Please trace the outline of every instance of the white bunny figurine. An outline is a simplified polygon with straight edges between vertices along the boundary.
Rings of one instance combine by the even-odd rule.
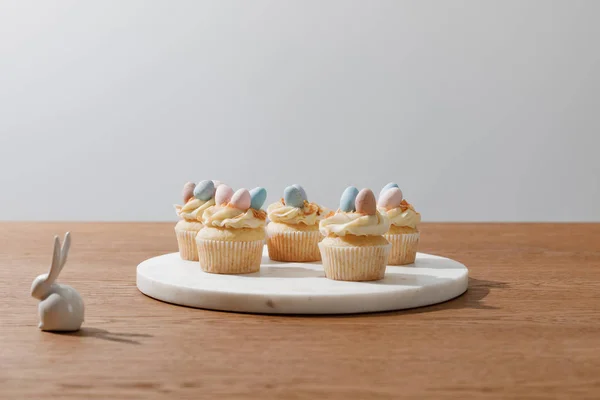
[[[58,276],[66,262],[70,244],[70,233],[67,232],[61,249],[59,237],[55,235],[52,263],[48,274],[39,275],[33,282],[31,289],[31,293],[32,297],[41,300],[39,307],[39,314],[40,322],[38,327],[44,331],[76,331],[80,329],[84,319],[84,306],[83,301],[79,293],[71,286],[55,283]]]

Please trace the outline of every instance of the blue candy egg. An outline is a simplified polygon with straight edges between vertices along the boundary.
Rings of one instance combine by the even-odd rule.
[[[355,204],[355,200],[359,192],[357,188],[352,186],[348,186],[344,191],[340,199],[340,205],[339,207],[341,211],[346,212],[352,212],[356,211]]]
[[[380,192],[379,197],[381,197],[385,191],[386,191],[391,188],[395,187],[397,188],[399,187],[398,184],[391,182],[384,186]]]
[[[250,189],[251,203],[250,208],[257,209],[255,210],[260,210],[263,205],[266,201],[267,193],[266,189],[261,187],[257,187],[251,190]]]
[[[203,201],[207,201],[214,197],[215,189],[214,182],[210,180],[204,180],[197,185],[194,189],[194,197],[198,199]]]
[[[293,187],[297,188],[300,192],[303,199],[303,200],[308,201],[306,193],[304,189],[301,185],[297,184],[294,184]]]
[[[304,199],[300,190],[296,187],[292,186],[288,186],[284,191],[284,199],[285,205],[300,208],[304,207]]]

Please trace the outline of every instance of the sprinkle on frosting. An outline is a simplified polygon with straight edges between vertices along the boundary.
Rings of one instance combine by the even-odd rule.
[[[404,199],[403,199],[400,205],[401,210],[404,211],[408,210],[409,209],[415,211],[414,207],[410,204]]]
[[[264,210],[260,209],[256,210],[258,209],[251,208],[250,210],[251,210],[255,218],[262,220],[266,220],[267,216],[267,214]]]
[[[318,224],[320,220],[327,217],[331,212],[315,203],[311,203],[305,200],[304,199],[303,208],[286,205],[285,200],[282,198],[280,202],[272,203],[267,209],[268,216],[271,221],[279,223],[292,224],[298,224],[313,225]]]
[[[416,212],[413,206],[406,201],[407,200],[402,200],[401,204],[396,208],[391,209],[386,212],[390,220],[391,224],[396,226],[403,227],[408,227],[416,229],[418,224],[421,222],[421,217],[420,213]],[[383,208],[381,211],[384,212]]]

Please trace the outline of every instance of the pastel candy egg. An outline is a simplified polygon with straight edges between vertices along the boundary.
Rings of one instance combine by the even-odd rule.
[[[396,183],[390,182],[384,186],[380,192],[379,197],[380,197],[389,189],[394,187],[398,188],[399,187]]]
[[[205,180],[196,185],[194,192],[194,197],[200,200],[204,201],[208,201],[214,196],[215,192],[215,187],[213,181],[209,180]]]
[[[357,212],[368,215],[376,215],[376,201],[375,197],[373,193],[370,189],[362,189],[356,197],[355,203]]]
[[[220,184],[216,189],[215,194],[215,203],[218,205],[226,204],[230,202],[234,193],[232,189],[228,186],[224,184]]]
[[[255,210],[260,210],[266,200],[267,194],[267,190],[261,187],[257,187],[249,191],[251,197],[251,201],[250,208],[257,209]]]
[[[355,202],[357,196],[359,192],[357,188],[352,186],[348,186],[344,191],[340,199],[340,205],[339,207],[341,211],[346,212],[352,212],[356,211]]]
[[[396,187],[393,187],[383,192],[379,199],[378,204],[379,207],[388,210],[399,207],[403,199],[403,195],[400,189]]]
[[[300,208],[304,207],[304,199],[300,190],[296,187],[292,186],[288,186],[284,191],[284,199],[285,205]]]
[[[307,201],[307,197],[306,193],[304,189],[301,185],[297,184],[295,184],[291,186],[294,187],[299,190],[303,200],[306,201]]]
[[[215,188],[216,188],[220,185],[224,183],[218,180],[212,180],[213,183]]]
[[[238,189],[233,195],[229,203],[233,207],[245,211],[249,209],[251,204],[251,197],[249,191],[246,189]]]
[[[182,194],[184,204],[185,202],[186,204],[188,200],[194,196],[195,183],[191,182],[187,182],[183,187]]]

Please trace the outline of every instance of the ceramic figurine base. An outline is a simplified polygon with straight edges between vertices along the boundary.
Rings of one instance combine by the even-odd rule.
[[[224,275],[204,273],[197,262],[181,260],[179,253],[166,254],[146,260],[137,267],[137,287],[143,293],[156,299],[175,304],[198,308],[238,312],[280,314],[341,314],[371,312],[405,309],[435,304],[457,297],[468,289],[468,270],[463,264],[447,258],[419,253],[415,264],[401,267],[388,266],[384,280],[369,282],[348,282],[328,280],[325,276],[321,263],[288,263],[276,262],[269,259],[265,247],[260,272],[242,275]]]

